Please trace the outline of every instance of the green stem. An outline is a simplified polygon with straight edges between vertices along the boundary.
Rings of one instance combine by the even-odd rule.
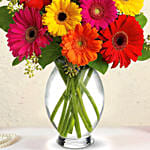
[[[62,130],[65,116],[66,112],[66,108],[68,101],[65,97],[62,113],[61,116],[59,123],[57,131],[58,130],[60,132]]]
[[[70,125],[68,129],[68,133],[72,134],[74,125],[75,123],[73,115],[71,115],[71,120]]]
[[[75,87],[78,87],[78,85],[81,79],[81,82],[84,78],[85,74],[87,70],[88,69],[84,69],[80,72],[79,73],[77,76],[75,80]]]
[[[63,94],[60,98],[53,111],[51,115],[51,118],[50,118],[52,122],[53,122],[53,121],[58,110],[62,103],[64,99],[64,97],[66,90],[65,90]]]
[[[63,128],[64,122],[66,111],[67,106],[69,98],[70,88],[70,84],[69,79],[68,77],[67,84],[67,89],[65,93],[64,100],[65,98],[63,108],[61,116],[58,127],[58,132],[59,130],[60,134]]]
[[[65,137],[66,137],[69,131],[70,130],[74,128],[72,128],[74,125],[74,119],[72,113],[69,118],[67,123],[66,124],[66,129],[65,127],[64,131],[62,135]]]
[[[83,120],[84,117],[86,119],[84,119],[87,123],[89,128],[90,128],[91,130],[92,126],[87,114],[83,101],[80,89],[78,88],[77,87],[77,91],[79,102],[79,107],[81,108],[80,115]],[[82,117],[83,117],[83,118],[82,118]]]
[[[88,69],[83,69],[81,73],[80,80],[83,80],[86,72],[87,70]]]
[[[93,70],[93,69],[90,68],[85,79],[85,81],[84,78],[85,74],[87,70],[87,69],[82,70],[75,79],[71,79],[71,82],[67,82],[69,81],[68,78],[66,80],[66,76],[67,75],[63,74],[62,66],[62,62],[57,61],[59,62],[55,62],[58,68],[60,73],[66,84],[67,88],[64,92],[62,96],[61,96],[52,113],[51,118],[52,123],[54,119],[58,110],[60,107],[64,99],[64,104],[58,127],[58,131],[59,131],[61,135],[65,136],[69,133],[73,134],[72,133],[74,125],[77,133],[78,138],[82,137],[81,136],[80,123],[79,124],[78,112],[85,126],[89,132],[92,131],[92,126],[85,109],[82,98],[83,90],[84,89],[80,90],[80,80],[81,82],[84,80],[85,88],[92,74]],[[70,99],[70,102],[67,110],[67,107],[66,109],[69,100]],[[94,99],[92,103],[93,106]],[[72,88],[72,93],[71,90],[71,86]],[[71,96],[70,96],[70,92],[71,92]],[[71,107],[72,105],[72,109],[71,111]],[[78,96],[78,98],[75,97]],[[70,98],[69,97],[71,97],[71,100]],[[91,102],[91,99],[90,100]]]
[[[87,130],[87,131],[91,132],[92,131],[92,127],[87,123],[87,121],[84,116],[80,108],[78,110],[81,118],[83,122],[85,127]]]
[[[93,98],[90,94],[89,92],[82,81],[81,80],[80,84],[84,92],[85,92],[91,103],[92,104],[97,116],[98,121],[100,117],[99,111]]]
[[[60,132],[61,135],[65,135],[64,134],[67,128],[69,120],[69,118],[71,111],[72,105],[71,101],[70,101],[67,112],[65,116],[64,125]]]
[[[90,78],[91,78],[93,71],[93,70],[94,69],[90,68],[86,77],[84,81],[84,85],[87,86],[88,83]]]
[[[79,138],[81,138],[81,133],[79,120],[78,116],[78,112],[77,104],[76,100],[77,102],[76,98],[75,89],[74,80],[72,77],[71,81],[72,87],[72,106],[73,106],[72,110],[75,121],[75,127],[78,139]]]

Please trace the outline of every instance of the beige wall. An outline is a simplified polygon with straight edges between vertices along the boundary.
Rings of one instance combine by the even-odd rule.
[[[7,42],[5,36],[6,33],[0,30],[0,127],[46,127],[50,125],[47,116],[44,105],[44,95],[46,83],[50,73],[54,65],[50,65],[44,71],[37,73],[33,79],[29,79],[23,75],[24,69],[24,63],[16,67],[12,67],[11,65],[13,58],[7,46]],[[105,107],[102,119],[100,125],[105,126],[131,126],[129,125],[137,126],[142,125],[140,126],[150,125],[150,60],[144,62],[132,63],[128,69],[118,69],[109,70],[105,76],[101,75],[105,90]],[[150,20],[150,0],[145,0],[145,5],[143,9],[146,15]],[[145,29],[146,34],[150,33],[150,24],[148,23]]]

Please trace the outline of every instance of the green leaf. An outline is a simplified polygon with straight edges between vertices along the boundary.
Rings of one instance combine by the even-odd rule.
[[[89,63],[88,66],[90,66],[92,68],[97,70],[103,74],[105,74],[108,68],[108,65],[105,61],[104,62],[102,57],[99,53],[98,58],[98,59],[94,61]]]
[[[65,84],[67,84],[67,80],[68,76],[65,74],[64,70],[63,66],[64,68],[64,57],[59,57],[59,58],[55,60],[55,65],[56,63],[57,69],[58,69],[61,76],[64,81]]]
[[[60,45],[54,42],[51,42],[53,43],[49,43],[51,44],[49,45],[45,48],[43,48],[41,49],[42,53],[41,55],[43,56],[40,58],[39,59],[39,63],[43,69],[49,64],[56,60],[60,55],[61,57],[61,47],[59,46]]]
[[[12,66],[15,66],[19,64],[25,60],[25,56],[20,62],[18,56],[17,58],[15,58],[12,64]]]
[[[137,20],[143,29],[146,24],[148,20],[147,19],[144,15],[143,13],[140,14],[135,16],[136,22]]]
[[[145,43],[144,43],[142,52],[142,56],[139,56],[138,59],[139,61],[143,61],[149,59],[150,57],[150,46],[149,46]]]
[[[61,37],[55,36],[57,37],[53,37],[53,42],[55,42],[59,44],[60,42],[61,44]]]
[[[9,11],[7,8],[7,6],[2,6],[4,7],[0,7],[0,29],[1,27],[4,31],[8,32],[9,26],[9,24],[13,24],[14,22],[11,15],[8,13]]]

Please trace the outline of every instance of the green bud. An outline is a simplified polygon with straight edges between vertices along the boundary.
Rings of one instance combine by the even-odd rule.
[[[149,36],[148,34],[147,39],[150,40],[150,35]]]

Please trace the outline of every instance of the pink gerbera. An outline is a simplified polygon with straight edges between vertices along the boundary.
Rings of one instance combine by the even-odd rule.
[[[8,31],[7,38],[8,36],[8,45],[10,48],[10,52],[11,50],[14,57],[19,57],[20,62],[24,56],[27,58],[33,54],[34,52],[36,56],[39,56],[41,54],[41,50],[40,47],[44,47],[48,44],[49,44],[48,36],[44,33],[47,31],[47,28],[42,26],[42,19],[40,13],[40,11],[33,8],[29,9],[31,8],[26,7],[25,9],[15,13],[15,15],[13,18],[14,22],[15,22],[14,24],[10,24],[10,28]]]
[[[82,12],[83,22],[89,23],[93,26],[91,27],[95,26],[99,31],[100,28],[104,29],[111,23],[116,19],[117,15],[117,10],[115,6],[115,2],[112,0],[80,0],[82,9]]]

